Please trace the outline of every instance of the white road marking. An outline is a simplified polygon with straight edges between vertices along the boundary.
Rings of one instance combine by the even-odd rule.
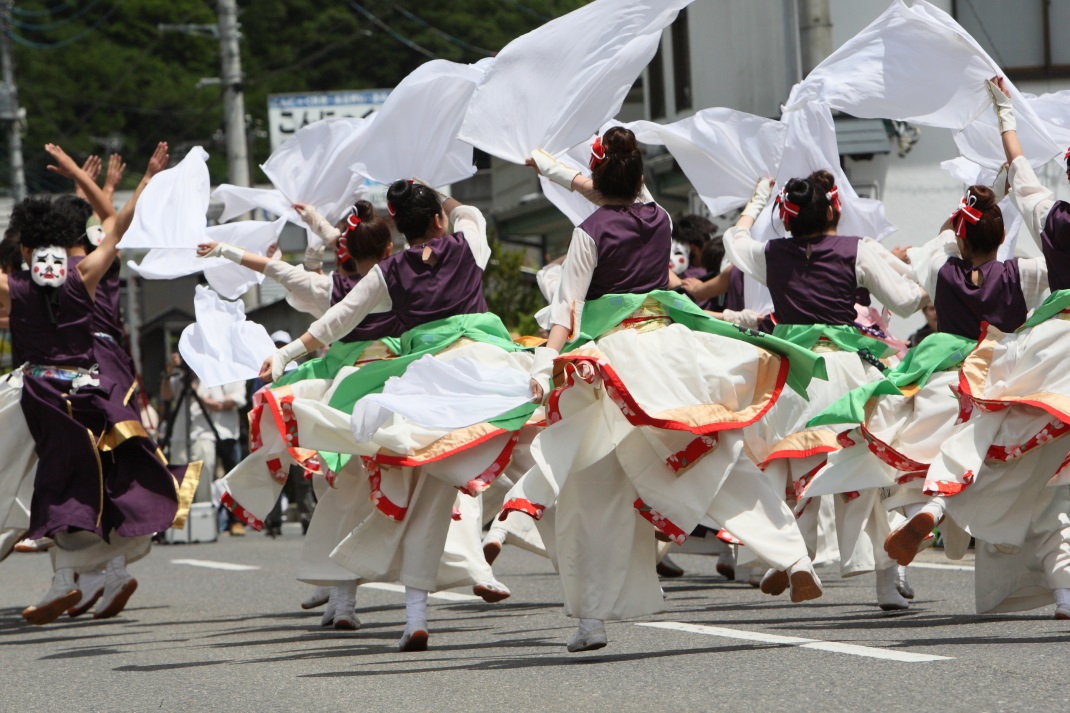
[[[447,601],[471,601],[475,600],[482,601],[480,597],[472,595],[458,593],[446,591],[430,593],[429,598]],[[359,585],[363,588],[373,589],[398,593],[404,593],[405,587],[399,584],[377,582]]]
[[[174,564],[184,565],[214,569],[232,571],[240,571],[259,570],[261,567],[240,564],[194,559],[175,559],[170,562]]]
[[[668,629],[728,638],[766,643],[795,646],[837,653],[903,662],[925,662],[951,659],[954,657],[921,654],[883,649],[839,642],[832,642],[718,627],[672,622],[649,622],[636,624],[640,626]]]
[[[910,564],[908,568],[932,569],[939,570],[962,571],[969,571],[971,572],[975,570],[973,566],[936,563],[915,563]]]

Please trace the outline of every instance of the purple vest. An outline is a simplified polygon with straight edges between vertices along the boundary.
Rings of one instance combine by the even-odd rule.
[[[94,364],[94,341],[91,324],[94,304],[76,268],[68,263],[67,280],[58,290],[59,298],[49,307],[49,290],[34,283],[29,271],[22,271],[8,276],[12,309],[10,317],[11,331],[17,338],[20,357],[33,364],[89,368]],[[57,320],[52,324],[52,316]]]
[[[936,290],[933,300],[937,310],[938,330],[973,339],[979,339],[981,322],[987,322],[1004,332],[1012,332],[1025,322],[1028,310],[1022,289],[1018,260],[1013,259],[1002,262],[993,260],[977,268],[983,274],[980,288],[970,280],[971,264],[959,258],[951,257],[941,268],[938,274]]]
[[[1047,216],[1041,238],[1043,255],[1047,264],[1049,286],[1052,292],[1070,288],[1070,206],[1064,201],[1056,201]]]
[[[782,324],[801,324],[852,325],[857,317],[855,306],[858,289],[856,267],[857,251],[861,238],[834,235],[807,239],[773,239],[766,244],[767,283],[773,302],[776,321]],[[806,257],[808,243],[810,247],[810,256]]]
[[[588,301],[609,294],[640,294],[667,288],[669,263],[671,248],[671,222],[666,212],[655,203],[634,203],[627,206],[602,206],[578,226],[593,238],[597,251],[598,261],[586,297]]]
[[[381,313],[369,313],[355,329],[338,341],[345,342],[371,341],[387,337],[396,337],[402,335],[403,331],[393,311]],[[345,275],[336,270],[332,276],[333,283],[331,297],[331,305],[337,304],[354,288],[361,278],[360,275]]]
[[[458,315],[484,313],[488,311],[482,288],[483,271],[477,263],[463,233],[455,233],[413,246],[382,261],[379,266],[383,273],[396,317],[403,331],[434,321]],[[430,247],[436,259],[432,266],[422,260],[424,249]]]

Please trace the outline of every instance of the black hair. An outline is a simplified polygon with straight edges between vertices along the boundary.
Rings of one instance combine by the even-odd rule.
[[[965,243],[971,252],[982,254],[989,253],[997,249],[1004,239],[1005,229],[1002,213],[993,191],[988,186],[976,185],[968,188],[966,196],[966,200],[973,203],[973,208],[981,212],[982,216],[978,222],[972,224],[966,220],[965,229]]]
[[[21,270],[23,259],[21,252],[19,238],[17,231],[9,227],[4,233],[2,240],[0,240],[0,270],[5,274],[12,274]]]
[[[606,158],[592,170],[592,178],[595,189],[607,198],[631,201],[635,200],[641,190],[643,175],[643,162],[636,138],[632,131],[623,127],[612,127],[601,138],[601,144]]]
[[[54,207],[65,219],[70,221],[72,231],[77,230],[81,233],[80,241],[86,248],[95,249],[90,243],[86,235],[87,223],[94,213],[93,208],[86,200],[72,194],[62,194],[53,200]]]
[[[793,178],[787,184],[784,192],[786,200],[799,207],[799,214],[790,218],[790,227],[793,237],[809,237],[823,234],[830,230],[836,230],[840,217],[840,211],[836,209],[828,196],[835,184],[835,177],[828,170],[817,170],[805,178]],[[833,208],[831,221],[827,216],[830,206]]]
[[[85,219],[81,219],[81,228],[78,228],[78,214],[69,205],[57,207],[52,199],[46,196],[31,196],[18,203],[13,209],[9,225],[18,235],[21,246],[31,250],[42,247],[57,246],[67,249],[76,246],[85,231]]]
[[[715,238],[710,239],[703,247],[701,255],[701,263],[704,270],[708,273],[713,272],[720,273],[725,253],[725,249],[723,243],[723,238],[719,236]]]
[[[395,227],[411,242],[425,238],[435,216],[441,215],[442,209],[436,192],[427,186],[400,179],[389,186],[387,194],[388,208],[393,216]]]
[[[360,223],[354,228],[350,228],[345,232],[348,253],[354,261],[381,257],[388,246],[392,241],[392,235],[388,222],[377,214],[373,206],[370,202],[362,200],[355,203],[356,216],[360,219]]]

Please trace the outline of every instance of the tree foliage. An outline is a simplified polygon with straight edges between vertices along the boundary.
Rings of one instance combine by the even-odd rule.
[[[48,159],[42,144],[57,141],[77,157],[119,149],[132,169],[126,183],[132,187],[157,140],[168,140],[176,157],[200,143],[213,155],[209,165],[214,183],[225,180],[220,87],[196,87],[199,79],[219,76],[219,42],[212,37],[157,31],[157,24],[215,24],[215,0],[30,0],[16,3],[12,26],[20,104],[28,111],[24,147],[28,188],[32,191],[61,190],[64,185],[44,169]],[[586,0],[337,0],[239,0],[246,111],[250,118],[251,153],[255,166],[267,159],[267,95],[277,93],[392,87],[429,57],[401,41],[354,8],[358,5],[395,33],[435,57],[473,63],[547,20],[584,4]],[[7,152],[0,150],[0,186],[7,184]]]

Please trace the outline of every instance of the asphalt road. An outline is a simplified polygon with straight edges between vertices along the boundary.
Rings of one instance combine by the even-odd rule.
[[[689,572],[683,579],[665,580],[667,611],[647,620],[609,623],[610,646],[597,652],[569,655],[563,647],[574,626],[562,613],[558,582],[548,562],[516,548],[506,548],[495,567],[499,578],[512,588],[514,597],[493,606],[465,598],[431,599],[429,652],[400,654],[395,649],[404,621],[402,593],[361,587],[357,603],[362,628],[354,633],[320,629],[320,611],[304,612],[297,606],[311,588],[292,579],[300,549],[300,530],[290,526],[277,541],[255,534],[211,544],[160,546],[130,570],[141,583],[124,614],[113,620],[65,619],[44,627],[26,626],[19,613],[46,590],[51,572],[47,555],[13,555],[0,566],[0,711],[432,711],[624,710],[631,711],[984,711],[1070,710],[1066,673],[1070,623],[1052,620],[1050,608],[1020,615],[974,616],[972,572],[929,552],[922,559],[943,568],[911,568],[911,578],[919,596],[909,613],[883,614],[874,604],[872,576],[844,580],[825,576],[825,597],[799,606],[716,576],[712,557],[676,556]],[[241,565],[248,569],[214,570],[202,562]]]

